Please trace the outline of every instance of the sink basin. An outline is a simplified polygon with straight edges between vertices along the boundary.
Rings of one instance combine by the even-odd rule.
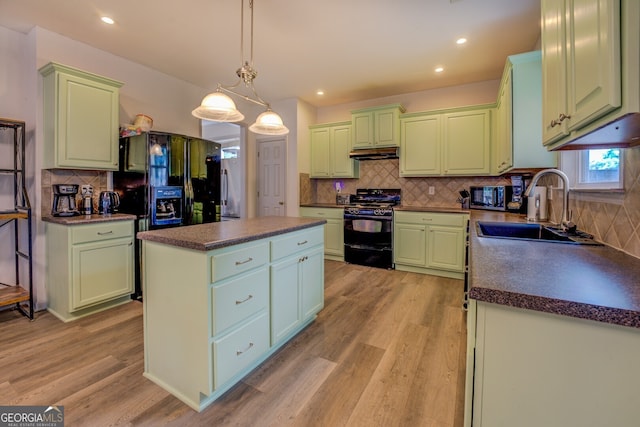
[[[572,233],[566,232],[559,228],[550,226],[545,226],[541,224],[529,223],[499,222],[490,222],[478,221],[476,224],[477,233],[479,237],[484,237],[540,241],[584,245],[603,245],[594,240],[592,235],[579,231]]]

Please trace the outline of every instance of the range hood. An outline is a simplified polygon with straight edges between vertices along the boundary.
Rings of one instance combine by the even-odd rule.
[[[372,160],[389,159],[398,158],[398,147],[388,147],[386,148],[380,148],[366,149],[354,150],[350,152],[349,157],[358,160]]]

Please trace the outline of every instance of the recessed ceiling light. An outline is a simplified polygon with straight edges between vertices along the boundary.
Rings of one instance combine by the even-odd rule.
[[[322,90],[321,89],[317,90],[316,94],[319,96],[321,96],[325,94],[326,93]]]
[[[444,68],[442,67],[438,67],[434,70],[436,73],[440,73],[444,71]]]
[[[107,24],[112,25],[116,22],[111,18],[106,16],[102,16],[104,17],[101,17],[101,21]]]
[[[456,44],[461,45],[466,43],[467,41],[467,39],[465,38],[460,38],[456,40]]]

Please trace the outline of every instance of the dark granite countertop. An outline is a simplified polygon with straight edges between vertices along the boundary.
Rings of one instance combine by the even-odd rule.
[[[207,251],[261,239],[294,231],[325,224],[327,220],[321,219],[293,217],[270,216],[221,222],[147,231],[137,233],[137,239],[144,240],[201,251]]]
[[[87,224],[93,223],[116,221],[135,220],[137,216],[129,214],[123,214],[115,213],[117,214],[103,215],[99,214],[89,215],[83,215],[66,217],[43,216],[41,221],[70,226],[72,225]]]
[[[478,220],[527,222],[522,215],[477,211],[472,211],[470,229],[470,284],[469,297],[481,301],[632,327],[640,329],[640,259],[634,257],[608,246],[585,246],[556,243],[478,237],[475,225]]]

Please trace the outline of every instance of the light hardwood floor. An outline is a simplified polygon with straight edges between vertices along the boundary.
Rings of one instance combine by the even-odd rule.
[[[66,426],[146,425],[207,426],[386,426],[424,426],[443,427],[462,426],[463,420],[465,341],[465,314],[461,309],[463,281],[396,271],[391,271],[325,261],[325,306],[316,321],[216,402],[199,414],[142,376],[143,366],[142,304],[133,302],[65,325],[47,312],[38,312],[33,323],[14,311],[0,313],[0,405],[64,405]],[[178,311],[167,316],[181,316]]]

